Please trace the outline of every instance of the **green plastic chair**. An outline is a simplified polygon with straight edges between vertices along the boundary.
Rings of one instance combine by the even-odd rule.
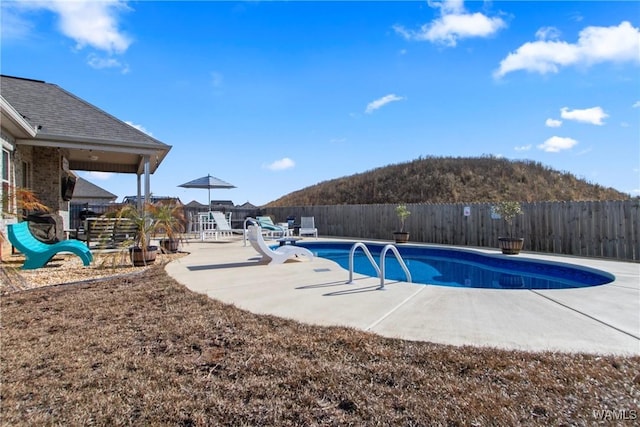
[[[9,240],[13,246],[21,252],[25,257],[25,261],[21,269],[36,269],[45,266],[58,252],[71,252],[81,258],[85,266],[89,265],[93,259],[92,253],[85,244],[77,240],[67,240],[51,244],[44,243],[35,238],[29,229],[28,222],[24,221],[16,224],[11,224],[7,226],[7,232]]]

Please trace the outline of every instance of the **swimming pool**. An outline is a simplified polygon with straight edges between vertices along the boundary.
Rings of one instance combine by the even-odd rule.
[[[599,270],[565,263],[535,260],[522,257],[515,258],[499,255],[486,254],[468,249],[435,247],[418,245],[396,245],[410,272],[414,283],[428,284],[453,287],[511,289],[561,289],[597,286],[612,282],[616,278],[612,274]],[[355,242],[313,242],[305,241],[297,244],[310,250],[317,256],[335,261],[348,272],[349,266],[349,252]],[[385,276],[388,280],[406,280],[405,274],[393,253],[390,251],[386,253]],[[376,277],[377,273],[361,248],[354,253],[354,271],[360,274]],[[385,243],[365,243],[377,263]]]

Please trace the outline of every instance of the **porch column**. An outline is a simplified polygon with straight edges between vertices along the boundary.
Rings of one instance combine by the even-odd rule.
[[[141,194],[141,174],[137,173],[139,174],[136,174],[137,180],[137,184],[136,203],[136,207],[139,212],[141,212],[143,206]]]
[[[149,203],[150,201],[150,156],[145,154],[144,159],[144,164],[145,186],[145,204]]]

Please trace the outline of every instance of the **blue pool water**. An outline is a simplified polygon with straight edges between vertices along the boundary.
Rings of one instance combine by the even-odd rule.
[[[521,257],[485,254],[471,250],[413,245],[396,245],[409,270],[414,283],[429,284],[454,287],[511,289],[561,289],[597,286],[612,282],[616,276],[600,270],[564,263],[534,260]],[[349,252],[354,242],[301,242],[297,244],[306,247],[317,256],[335,261],[348,272],[349,264]],[[387,280],[406,280],[405,274],[392,251],[386,253],[385,274]],[[357,248],[354,257],[354,271],[363,275],[377,276],[375,270],[361,248]],[[384,244],[365,243],[377,263]]]

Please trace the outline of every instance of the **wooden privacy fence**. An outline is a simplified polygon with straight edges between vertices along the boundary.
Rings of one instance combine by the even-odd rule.
[[[513,226],[513,237],[525,237],[524,250],[590,257],[601,257],[640,262],[640,199],[631,199],[622,201],[555,202],[522,203],[523,214],[516,217]],[[497,238],[508,235],[506,223],[492,215],[492,204],[488,203],[470,204],[406,204],[411,214],[406,221],[404,230],[410,232],[410,241],[440,244],[497,248]],[[392,233],[400,228],[393,204],[372,205],[338,205],[264,208],[263,214],[272,215],[276,222],[286,222],[287,217],[295,215],[297,224],[302,216],[314,216],[319,235],[355,238],[393,240]]]

